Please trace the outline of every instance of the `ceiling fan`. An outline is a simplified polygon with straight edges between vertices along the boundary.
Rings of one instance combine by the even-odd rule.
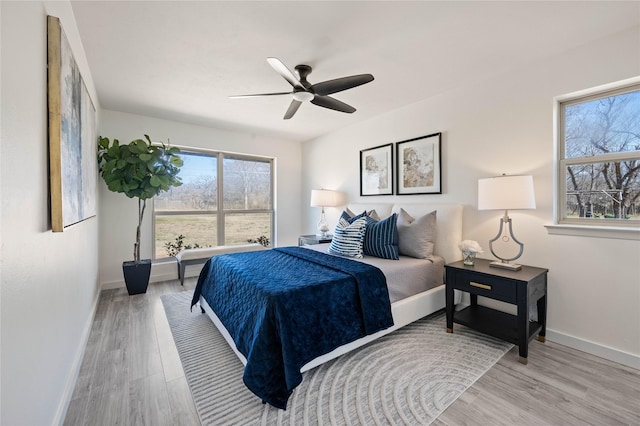
[[[328,95],[362,85],[372,81],[375,78],[370,74],[362,74],[339,78],[318,83],[312,84],[307,81],[307,76],[311,73],[312,69],[309,65],[297,65],[295,68],[299,76],[299,78],[291,71],[278,59],[270,56],[267,60],[271,67],[293,86],[293,92],[284,92],[230,96],[230,98],[240,98],[270,96],[287,95],[292,95],[293,99],[284,116],[284,120],[292,118],[302,103],[308,101],[315,105],[334,110],[347,113],[352,113],[357,110],[353,107]]]

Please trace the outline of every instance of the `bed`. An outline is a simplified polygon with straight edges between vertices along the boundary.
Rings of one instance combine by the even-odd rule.
[[[462,206],[450,204],[351,204],[346,208],[351,212],[375,212],[382,222],[393,215],[418,220],[436,211],[435,231],[430,233],[432,254],[425,259],[400,254],[398,261],[365,255],[362,259],[347,259],[327,253],[330,244],[301,247],[286,247],[256,252],[217,256],[209,260],[200,274],[192,303],[198,303],[220,331],[245,367],[243,382],[259,399],[284,410],[289,396],[302,379],[302,373],[445,307],[444,264],[462,258],[457,246],[462,237]],[[399,243],[412,240],[405,227]],[[405,242],[405,251],[412,252]]]

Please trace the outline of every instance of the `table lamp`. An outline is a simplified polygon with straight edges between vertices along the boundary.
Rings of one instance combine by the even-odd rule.
[[[338,198],[338,193],[335,191],[323,189],[314,189],[311,193],[311,200],[310,205],[313,207],[322,207],[321,218],[317,225],[317,235],[323,238],[328,238],[329,227],[326,221],[324,208],[337,206]]]
[[[491,252],[500,262],[491,262],[489,266],[512,270],[521,270],[521,265],[510,263],[521,256],[525,245],[517,240],[513,233],[511,219],[508,215],[508,210],[531,209],[536,209],[533,181],[532,176],[508,176],[503,174],[502,176],[482,179],[478,180],[478,210],[504,210],[504,215],[501,219],[498,233],[489,243]],[[519,246],[519,251],[516,256],[509,258],[504,258],[496,254],[492,244],[500,238],[505,242],[512,240]],[[508,236],[506,231],[502,232],[506,223],[508,227]]]

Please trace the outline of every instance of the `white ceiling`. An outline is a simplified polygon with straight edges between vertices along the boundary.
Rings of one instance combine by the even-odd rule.
[[[553,2],[358,1],[352,2],[317,1],[252,2],[244,1],[72,1],[72,6],[102,108],[233,130],[238,130],[303,141],[427,98],[488,76],[508,72],[544,57],[559,53],[640,24],[640,2],[587,1]],[[292,87],[267,64],[266,57],[279,57],[291,70],[301,62],[314,68],[308,79],[312,83],[354,74],[371,73],[376,78],[373,82],[333,95],[358,109],[354,114],[345,114],[305,103],[290,121],[282,118],[291,100],[289,96],[229,100],[228,95],[289,91]]]

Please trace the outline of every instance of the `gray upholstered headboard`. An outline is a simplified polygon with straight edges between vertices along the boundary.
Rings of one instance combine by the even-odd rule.
[[[463,206],[459,204],[440,204],[418,203],[349,203],[348,208],[353,212],[358,214],[365,210],[368,211],[374,209],[381,218],[389,217],[392,213],[398,213],[402,208],[413,217],[416,218],[429,213],[435,210],[437,211],[436,228],[436,236],[434,244],[434,253],[444,258],[447,263],[453,262],[461,259],[461,253],[458,247],[459,242],[462,240],[462,228]]]

